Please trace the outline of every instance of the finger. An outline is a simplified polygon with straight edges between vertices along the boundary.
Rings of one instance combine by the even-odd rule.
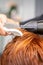
[[[10,35],[11,35],[11,32],[5,32],[5,36]]]
[[[5,33],[0,33],[1,36],[5,36]]]
[[[3,29],[1,26],[0,31],[0,35],[4,36],[11,35],[11,32],[7,32],[4,30]]]
[[[5,31],[1,28],[0,29],[0,35],[5,35]]]

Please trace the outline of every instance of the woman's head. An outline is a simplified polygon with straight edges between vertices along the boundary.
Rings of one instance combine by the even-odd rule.
[[[2,55],[1,62],[2,65],[43,65],[43,38],[41,38],[37,35],[33,33],[25,31],[26,30],[20,30],[23,32],[23,36],[21,37],[15,37],[6,47]]]

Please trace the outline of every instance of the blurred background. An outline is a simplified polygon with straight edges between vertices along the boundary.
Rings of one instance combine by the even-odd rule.
[[[31,19],[38,16],[43,15],[43,0],[0,0],[0,15],[1,13],[7,15],[7,17],[12,18],[10,19],[16,20],[16,16],[18,21],[20,21],[18,20],[23,21],[30,20]],[[8,42],[10,38],[11,41],[11,36],[8,36],[4,37],[0,36],[0,53],[2,53],[3,46],[5,46]]]
[[[19,15],[17,16],[19,16],[23,19],[21,20],[25,20],[33,18],[42,14],[43,14],[43,0],[0,0],[0,13],[5,13],[3,14],[9,15],[9,13],[11,9],[12,6],[16,7],[12,10],[14,10],[15,8],[16,12],[15,13]],[[11,14],[10,13],[10,15],[11,15]]]

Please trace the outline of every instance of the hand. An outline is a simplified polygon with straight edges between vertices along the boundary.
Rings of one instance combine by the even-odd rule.
[[[2,36],[6,36],[12,34],[10,32],[6,32],[0,25],[0,35]]]
[[[6,15],[2,14],[0,14],[0,34],[1,36],[5,36],[11,34],[9,31],[9,33],[4,30],[3,27],[6,22],[7,18]]]
[[[12,34],[10,32],[6,32],[3,28],[3,22],[2,24],[0,19],[0,35],[2,36],[6,36]]]
[[[7,22],[8,23],[14,24],[14,28],[19,28],[20,26],[19,27],[19,22],[15,22],[14,20],[7,18],[7,16],[3,14],[0,14],[0,35],[4,36],[3,35],[5,36],[11,34],[10,32],[6,32],[3,28],[4,24],[5,26]]]

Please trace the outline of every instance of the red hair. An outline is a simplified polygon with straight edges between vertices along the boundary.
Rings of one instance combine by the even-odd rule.
[[[25,31],[26,30],[21,29],[22,33],[23,31],[23,36],[21,37],[15,37],[6,47],[2,55],[1,62],[2,65],[43,65],[43,38],[39,38],[41,37],[33,33]]]

